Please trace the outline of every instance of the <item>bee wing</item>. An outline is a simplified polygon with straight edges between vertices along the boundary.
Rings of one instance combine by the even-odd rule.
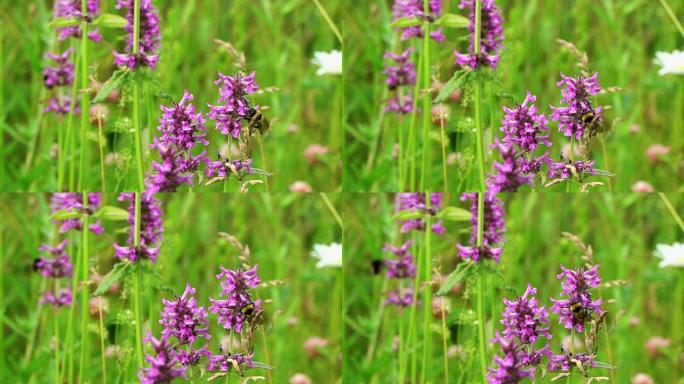
[[[267,171],[259,168],[252,168],[254,174],[269,176],[271,176],[274,174],[272,173]]]
[[[275,368],[276,367],[260,362],[254,362],[254,366],[257,368],[259,368],[271,370]]]
[[[595,169],[594,172],[596,175],[603,176],[612,177],[617,175],[608,171],[599,169]]]

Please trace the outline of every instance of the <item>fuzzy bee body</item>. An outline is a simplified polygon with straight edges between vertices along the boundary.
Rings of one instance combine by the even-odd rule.
[[[582,114],[581,119],[585,126],[590,137],[595,135],[602,131],[602,125],[600,120],[600,116],[591,110],[583,115]]]
[[[262,110],[255,108],[250,108],[248,111],[248,116],[249,125],[248,123],[250,137],[254,132],[258,130],[262,135],[267,131],[270,126],[269,122],[263,115]]]
[[[585,322],[591,318],[591,312],[580,303],[579,302],[575,302],[571,304],[569,308],[572,313],[574,318],[579,321]]]
[[[375,259],[371,261],[371,270],[373,275],[377,275],[381,273],[383,268],[384,268],[384,260],[380,259]]]

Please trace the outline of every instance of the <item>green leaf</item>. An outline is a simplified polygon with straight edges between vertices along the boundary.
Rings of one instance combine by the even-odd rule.
[[[103,279],[101,283],[92,295],[93,296],[100,296],[108,291],[113,284],[120,281],[125,277],[127,272],[129,268],[132,264],[128,262],[118,262],[114,267]]]
[[[93,21],[93,25],[100,26],[106,28],[123,28],[128,25],[128,20],[123,17],[113,14],[105,13]]]
[[[68,209],[64,209],[56,212],[49,217],[50,219],[57,220],[65,220],[77,218],[81,217],[81,212],[76,211],[70,208]]]
[[[434,24],[445,27],[452,28],[467,28],[470,24],[470,20],[463,16],[455,14],[447,13],[449,14],[445,14],[436,20]]]
[[[445,208],[437,213],[437,217],[445,220],[452,221],[469,221],[472,216],[471,212],[465,209],[457,207],[450,207]]]
[[[451,79],[449,79],[442,89],[437,97],[435,98],[434,103],[439,103],[445,100],[450,97],[452,93],[463,86],[466,75],[472,70],[466,69],[462,69],[455,72]]]
[[[416,219],[422,217],[422,213],[419,211],[404,210],[399,212],[392,217],[392,220],[407,220]]]
[[[438,291],[436,295],[442,296],[450,292],[457,283],[463,281],[467,276],[473,263],[469,261],[467,262],[463,262],[457,265],[456,269],[450,273],[446,280],[442,285]]]
[[[129,68],[121,68],[113,72],[112,76],[103,84],[100,90],[96,96],[93,100],[93,103],[97,103],[101,102],[107,98],[113,91],[119,87],[122,82],[129,72]]]
[[[94,217],[100,218],[104,220],[111,221],[118,221],[127,220],[129,217],[129,212],[124,209],[112,206],[104,206],[94,213]]]
[[[392,23],[392,27],[397,27],[401,28],[417,26],[422,24],[422,21],[414,17],[403,17],[396,20]]]
[[[77,19],[69,17],[70,18],[62,17],[51,21],[48,25],[49,27],[56,28],[75,26],[79,25],[80,23]]]

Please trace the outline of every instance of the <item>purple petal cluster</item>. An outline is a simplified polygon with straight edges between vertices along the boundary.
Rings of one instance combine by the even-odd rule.
[[[416,277],[416,268],[413,255],[409,250],[409,248],[412,244],[412,240],[409,240],[400,247],[396,247],[389,244],[386,244],[382,251],[394,253],[393,254],[397,257],[385,259],[385,265],[387,268],[387,278],[403,279]]]
[[[527,366],[526,361],[530,360],[528,353],[511,337],[502,337],[497,330],[493,343],[499,344],[501,348],[501,355],[494,355],[494,367],[488,369],[487,378],[488,383],[493,384],[510,384],[517,383],[526,378],[534,379],[534,369]]]
[[[157,128],[162,134],[158,141],[175,145],[178,149],[185,150],[190,150],[199,143],[207,146],[205,120],[201,113],[196,111],[195,106],[190,102],[195,98],[186,89],[179,103],[173,103],[172,107],[161,106],[162,115],[159,120],[159,125]]]
[[[71,101],[69,96],[63,96],[58,98],[57,97],[49,98],[47,101],[47,106],[43,110],[44,113],[54,112],[55,113],[62,116],[70,113]],[[73,114],[77,115],[81,112],[78,106],[74,106]]]
[[[247,270],[240,268],[232,270],[221,267],[222,272],[217,275],[217,279],[221,279],[221,292],[220,297],[224,297],[224,299],[210,299],[212,304],[209,308],[210,312],[218,315],[218,323],[226,329],[240,333],[246,320],[246,316],[241,309],[249,304],[254,304],[255,310],[259,310],[261,303],[260,299],[253,302],[249,289],[256,288],[261,281],[257,274],[257,265],[252,268]]]
[[[163,325],[162,336],[167,337],[174,336],[180,345],[192,345],[198,338],[203,337],[206,339],[210,339],[206,325],[208,322],[207,317],[207,313],[203,307],[198,307],[196,298],[192,297],[196,291],[190,284],[187,284],[183,295],[172,300],[162,299],[164,308],[161,314],[161,318],[160,323]]]
[[[502,24],[501,11],[496,5],[494,0],[482,0],[481,5],[481,18],[480,53],[475,56],[475,0],[461,0],[458,8],[469,10],[469,15],[470,23],[468,27],[471,33],[469,52],[467,53],[454,52],[456,59],[456,64],[470,67],[474,69],[482,65],[495,69],[500,57],[500,52],[503,47],[503,43],[504,37]]]
[[[154,354],[150,354],[146,355],[146,360],[150,366],[149,368],[142,368],[138,374],[141,384],[150,384],[169,383],[176,378],[185,377],[188,369],[184,367],[176,367],[179,360],[177,353],[173,347],[169,343],[168,336],[163,336],[159,339],[155,338],[150,334],[143,340],[149,343],[154,350]]]
[[[558,107],[552,107],[551,120],[559,122],[559,131],[568,137],[574,137],[578,140],[582,140],[587,134],[587,129],[589,124],[601,122],[601,107],[593,107],[589,97],[598,94],[601,90],[598,80],[598,72],[589,77],[579,76],[575,78],[566,76],[561,74],[562,79],[557,84],[561,89],[562,97],[561,101],[562,105]],[[589,122],[584,117],[586,116],[593,116]]]
[[[81,8],[81,0],[56,0],[54,6],[54,14],[56,18],[75,19],[79,20],[84,19],[90,23],[95,19],[100,10],[100,0],[86,0],[87,13],[84,15]],[[70,37],[80,38],[82,34],[80,25],[57,28],[58,34],[58,39],[62,41]],[[94,42],[99,42],[103,39],[98,27],[93,30],[87,33],[87,37]]]
[[[392,52],[386,52],[384,57],[393,61],[395,65],[387,64],[383,72],[387,77],[386,82],[389,89],[392,93],[392,97],[388,101],[385,111],[389,112],[394,111],[400,114],[412,113],[413,109],[413,101],[411,95],[404,95],[400,88],[415,85],[416,79],[415,64],[410,60],[410,56],[414,48],[409,48],[398,55]]]
[[[226,353],[227,354],[214,355],[210,356],[207,365],[207,370],[211,372],[228,372],[237,367],[242,367],[246,366],[252,368],[256,367],[251,354],[246,354],[234,353],[236,354]]]
[[[582,161],[580,160],[572,162],[571,161],[551,162],[549,164],[549,168],[548,175],[550,179],[559,179],[566,180],[573,177],[573,168],[577,172],[577,176],[587,174],[591,175],[595,174],[594,165],[595,161]]]
[[[64,306],[70,306],[72,302],[73,298],[72,293],[70,288],[64,288],[57,293],[50,291],[46,292],[40,302],[40,304],[48,304],[52,305],[57,308]]]
[[[538,300],[534,296],[538,291],[529,283],[523,296],[519,297],[512,301],[504,299],[504,303],[506,307],[503,313],[501,323],[505,328],[503,334],[507,337],[515,337],[523,344],[534,344],[541,336],[551,340],[551,336],[547,324],[549,323],[547,310],[543,306],[539,307]]]
[[[42,274],[42,276],[50,278],[59,278],[72,276],[73,270],[73,266],[70,261],[70,257],[65,250],[68,240],[64,239],[60,244],[54,247],[46,244],[44,244],[39,247],[39,251],[49,254],[52,257],[48,258],[40,257],[34,263],[34,269]]]
[[[503,107],[505,115],[502,121],[503,126],[501,130],[505,135],[504,142],[513,144],[524,153],[532,153],[540,146],[550,147],[552,145],[549,139],[548,129],[547,125],[548,121],[544,114],[538,114],[538,107],[534,104],[536,101],[536,96],[528,92],[522,104],[519,105],[514,108]]]
[[[457,244],[460,257],[478,262],[482,260],[491,259],[498,262],[503,249],[500,245],[503,242],[505,230],[504,213],[503,202],[497,198],[495,193],[488,191],[483,193],[484,199],[484,220],[483,243],[482,247],[477,247],[478,209],[478,193],[465,193],[461,195],[460,201],[471,201],[471,206],[470,210],[472,215],[471,220],[472,226],[470,241],[468,246]]]
[[[73,49],[70,48],[61,54],[58,54],[50,52],[47,53],[47,57],[54,62],[54,66],[46,66],[43,72],[45,85],[48,89],[52,89],[55,87],[67,86],[72,84],[74,80],[74,72],[75,68],[74,64],[69,60]]]
[[[385,112],[396,112],[399,114],[409,114],[413,112],[413,99],[411,94],[401,96],[397,95],[393,96],[388,100],[385,108]]]
[[[207,177],[227,177],[231,174],[240,175],[245,174],[252,174],[254,171],[251,165],[253,161],[252,159],[247,159],[245,160],[230,160],[226,161],[222,160],[212,161],[207,161],[205,172]]]
[[[388,293],[387,299],[385,300],[385,304],[391,305],[395,305],[401,308],[413,305],[414,303],[414,290],[412,286],[409,286],[402,289],[390,290]]]
[[[601,279],[597,272],[600,265],[594,265],[591,269],[585,270],[582,268],[575,270],[567,269],[561,266],[562,272],[556,277],[563,282],[561,284],[563,290],[561,296],[566,298],[557,300],[552,298],[553,304],[551,311],[559,315],[559,323],[567,329],[573,329],[577,332],[583,332],[586,318],[578,315],[571,310],[571,306],[575,305],[579,305],[590,314],[596,313],[600,315],[604,312],[601,308],[602,300],[593,300],[589,289],[598,287],[601,283]]]
[[[596,366],[593,356],[581,353],[573,355],[573,354],[568,353],[558,355],[552,354],[549,359],[548,368],[550,372],[569,372],[572,367],[576,367],[578,363],[584,368],[592,368]]]
[[[154,69],[158,60],[158,52],[160,45],[161,38],[158,13],[157,8],[152,4],[152,0],[140,0],[140,9],[139,52],[137,55],[133,54],[134,36],[134,0],[117,0],[116,9],[125,9],[126,13],[125,18],[129,21],[125,28],[128,33],[128,37],[126,49],[126,53],[113,52],[115,65],[125,66],[133,70],[139,67],[147,67]]]
[[[405,211],[426,213],[433,216],[436,215],[442,203],[442,193],[430,193],[430,203],[429,208],[426,199],[426,193],[399,193],[396,197],[396,212]],[[402,234],[412,230],[425,231],[426,224],[423,218],[417,218],[400,221]],[[445,229],[441,220],[431,225],[432,232],[441,235],[445,233]]]
[[[215,121],[217,129],[224,135],[230,135],[236,139],[239,137],[243,127],[243,120],[249,119],[250,113],[250,104],[246,96],[257,91],[259,87],[255,80],[255,71],[246,76],[242,73],[239,73],[234,76],[228,76],[218,72],[219,78],[215,81],[215,85],[220,85],[219,90],[220,97],[217,105],[208,104],[210,111],[207,115],[208,118]]]
[[[74,192],[67,193],[53,193],[51,196],[51,213],[54,214],[59,211],[74,212],[78,212],[91,215],[98,209],[101,204],[101,193],[88,193],[88,207],[86,208],[83,203],[83,194]],[[80,218],[74,218],[63,220],[55,220],[54,224],[60,224],[59,233],[65,233],[71,230],[77,230],[79,231],[83,229],[83,224]],[[90,231],[98,235],[102,234],[104,230],[99,219],[88,227]]]
[[[497,192],[515,192],[522,186],[527,184],[531,185],[534,179],[534,174],[525,173],[525,159],[517,152],[512,143],[503,143],[496,137],[492,148],[500,154],[502,160],[493,162],[494,173],[488,175],[486,182],[489,190]]]
[[[416,18],[422,20],[427,20],[431,22],[435,21],[442,13],[442,0],[429,0],[428,4],[429,12],[425,12],[423,0],[395,0],[392,10],[393,14],[393,22],[403,18]],[[400,28],[402,40],[407,40],[411,38],[422,38],[424,34],[423,26],[415,26]],[[430,32],[430,37],[438,42],[444,42],[445,36],[441,28]]]
[[[135,193],[120,193],[118,201],[128,201],[129,205],[128,209],[129,215],[128,222],[130,226],[126,247],[118,244],[114,244],[115,252],[115,256],[121,259],[126,259],[133,262],[143,259],[148,259],[155,263],[159,252],[158,243],[160,242],[163,232],[163,228],[161,204],[155,197],[153,193],[143,192],[141,196],[140,237],[140,246],[134,247],[135,229]]]

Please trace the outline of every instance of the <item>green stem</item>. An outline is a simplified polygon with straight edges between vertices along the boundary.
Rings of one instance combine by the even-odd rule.
[[[430,150],[430,145],[429,132],[431,125],[431,96],[429,91],[430,85],[430,45],[429,47],[430,38],[429,34],[430,30],[430,23],[425,19],[423,23],[423,48],[422,55],[424,63],[421,74],[423,85],[423,109],[422,113],[423,121],[423,134],[422,143],[423,147],[421,171],[420,184],[420,191],[424,191],[430,184],[428,173],[428,166]],[[424,10],[430,10],[428,0],[423,0]]]
[[[404,160],[404,166],[408,168],[408,171],[404,171],[404,178],[408,173],[409,179],[409,185],[407,189],[405,185],[400,186],[399,191],[415,190],[415,158],[416,144],[415,129],[417,118],[418,95],[420,90],[420,80],[417,78],[414,88],[412,98],[413,96],[413,104],[407,142],[408,150],[401,152],[405,155]],[[424,60],[422,58],[423,51],[421,50],[418,54],[418,73],[423,73]]]
[[[105,340],[104,315],[102,309],[102,303],[100,300],[99,305],[99,325],[101,356],[101,361],[102,383],[106,384],[106,377],[107,379],[106,370],[106,364],[105,351],[106,353],[105,344]]]
[[[4,334],[5,314],[5,304],[6,300],[3,300],[0,304],[0,325],[1,323],[0,329],[0,377],[6,377],[5,370],[6,372],[5,363],[5,338]],[[5,226],[0,226],[0,297],[4,298],[4,272],[5,274],[4,265],[4,256],[3,227]]]
[[[68,383],[74,383],[74,374],[75,370],[74,359],[75,359],[74,336],[75,310],[75,303],[73,303],[69,308],[69,318],[67,324],[67,340],[66,344],[69,348],[68,353]],[[75,265],[77,270],[72,275],[71,287],[74,298],[78,288],[79,276],[78,269],[82,263],[83,253],[81,252],[77,252],[77,259]]]
[[[571,138],[570,148],[569,153],[569,158],[570,162],[574,167],[574,151],[575,139],[574,134]],[[566,180],[566,192],[570,192],[571,188],[571,179],[567,179],[569,180]]]
[[[76,191],[75,180],[75,164],[74,159],[76,148],[74,136],[74,112],[78,90],[77,85],[78,85],[77,81],[73,81],[72,86],[70,100],[70,106],[69,113],[67,117],[67,127],[66,132],[65,153],[63,157],[62,174],[62,180],[60,181],[59,190],[65,190]],[[79,49],[77,53],[75,71],[75,79],[79,78],[81,70],[81,53]],[[68,189],[64,189],[65,177],[67,161],[69,162],[69,172]]]
[[[59,334],[58,313],[53,313],[53,332],[55,351],[55,357],[54,355],[55,363],[55,377],[54,375],[55,384],[60,384],[60,349]],[[59,295],[59,280],[55,279],[54,285],[55,295]]]
[[[4,91],[4,86],[5,82],[4,77],[4,55],[3,43],[4,39],[4,29],[0,33],[0,189],[5,189],[5,174],[6,170],[5,159],[5,145],[4,134],[5,130]],[[4,377],[4,371],[0,371],[0,377]],[[4,369],[4,363],[2,363],[2,369]],[[0,335],[3,333],[0,329]]]
[[[477,313],[478,323],[478,331],[479,351],[481,371],[482,381],[483,383],[487,382],[486,376],[487,372],[487,357],[485,337],[485,319],[484,310],[485,280],[484,260],[480,257],[479,264],[478,293]],[[477,239],[477,246],[479,250],[483,245],[484,223],[484,192],[478,192],[478,216]]]
[[[312,0],[318,10],[321,14],[324,19],[339,41],[340,45],[343,45],[342,35],[332,19],[328,13],[319,1],[320,0]]]
[[[575,331],[574,326],[571,332],[571,343],[570,347],[571,351],[570,352],[573,357],[575,353]],[[568,373],[567,380],[567,381],[565,382],[570,383],[571,379],[571,373]]]
[[[88,155],[88,143],[87,134],[89,123],[89,117],[90,97],[88,89],[88,39],[87,35],[88,23],[84,18],[81,22],[81,72],[80,76],[81,80],[81,107],[80,114],[81,120],[80,157],[80,161],[78,183],[78,192],[87,187],[86,172],[85,167]],[[81,0],[81,9],[87,9],[87,0]],[[87,226],[83,231],[87,233]]]
[[[442,160],[443,182],[443,189],[445,193],[448,193],[448,175],[447,166],[446,143],[446,137],[443,116],[440,111],[440,142],[442,153]]]
[[[328,197],[325,192],[321,192],[320,195],[322,199],[333,216],[341,229],[343,229],[343,222],[341,217],[337,210]]]
[[[480,78],[478,77],[475,82],[474,103],[475,115],[476,143],[477,147],[476,149],[478,165],[480,190],[485,192],[485,161],[484,154],[483,131],[482,121],[481,100],[482,86]],[[477,57],[480,53],[481,45],[480,39],[481,31],[481,0],[476,0],[475,5],[475,25],[474,48],[474,53]]]
[[[667,196],[664,193],[660,192],[659,195],[665,205],[676,222],[683,233],[684,231],[684,222],[677,212]]]
[[[142,130],[140,124],[140,84],[139,73],[136,73],[133,85],[133,120],[135,140],[135,154],[137,183],[138,191],[144,191],[144,168],[143,161],[142,138]],[[139,53],[140,13],[140,0],[134,0],[134,36],[133,53],[136,57]]]
[[[427,378],[428,364],[428,356],[431,351],[431,343],[430,320],[432,305],[431,288],[430,284],[426,284],[424,290],[423,315],[423,346],[422,373],[421,382],[425,384]],[[425,229],[425,244],[423,257],[425,282],[427,283],[431,281],[431,222],[432,216],[427,214]],[[431,204],[430,193],[428,189],[425,194],[426,204],[429,211]]]
[[[104,147],[104,137],[102,127],[102,122],[100,117],[97,118],[98,124],[98,142],[100,158],[100,174],[101,186],[102,192],[106,192],[105,166]]]
[[[89,292],[87,283],[80,286],[81,292],[81,349],[79,373],[79,382],[83,383],[87,382],[86,377],[86,359],[88,343],[88,328]],[[89,225],[89,215],[85,214],[83,217],[82,239],[81,250],[82,255],[81,260],[81,279],[84,283],[88,281],[89,251],[88,247]],[[88,208],[88,193],[83,191],[82,198],[82,203],[86,212]]]
[[[141,299],[141,278],[142,272],[139,264],[137,266],[134,278],[134,292],[133,296],[134,302],[135,330],[136,340],[135,340],[137,363],[139,368],[143,368],[144,362],[142,340],[142,322]],[[134,246],[136,250],[140,247],[141,203],[141,192],[135,192],[135,207],[134,230]]]
[[[660,1],[662,5],[665,9],[668,15],[671,19],[679,31],[682,36],[684,37],[684,28],[679,21],[673,11],[669,5],[666,0],[660,0]]]
[[[416,274],[414,279],[413,294],[413,303],[411,306],[411,310],[408,329],[408,338],[410,341],[407,345],[407,347],[411,348],[411,383],[417,383],[417,335],[416,316],[418,296],[418,293],[421,282],[421,278],[423,274],[423,263],[418,261]],[[418,252],[413,254],[422,254],[419,248]]]

